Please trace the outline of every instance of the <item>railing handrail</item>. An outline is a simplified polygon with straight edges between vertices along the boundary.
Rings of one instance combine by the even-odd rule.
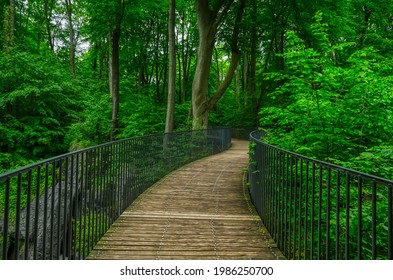
[[[82,149],[74,151],[59,155],[46,159],[9,171],[0,174],[0,182],[16,174],[30,170],[40,166],[44,166],[45,164],[60,160],[61,159],[73,156],[93,150],[99,148],[111,146],[111,145],[124,142],[135,139],[142,139],[147,137],[158,136],[172,135],[190,132],[196,132],[207,131],[215,129],[228,129],[231,127],[214,127],[205,129],[195,130],[176,131],[171,133],[162,133],[150,134],[141,136],[137,136],[113,141],[97,145]]]
[[[249,134],[251,143],[249,171],[250,195],[258,213],[267,229],[275,241],[278,247],[288,259],[393,259],[393,181],[308,157],[276,147],[261,140],[262,136],[267,135],[262,131],[255,131]]]
[[[351,174],[351,175],[360,176],[366,179],[373,180],[378,183],[387,185],[389,187],[393,187],[393,180],[391,180],[380,177],[355,170],[320,160],[312,158],[286,150],[262,141],[261,138],[265,136],[266,132],[259,130],[250,133],[250,138],[254,141],[286,154],[291,155],[297,158],[306,160],[306,161],[314,163],[340,171]]]
[[[0,175],[0,259],[84,259],[110,226],[129,205],[144,191],[166,175],[180,167],[195,160],[224,151],[231,146],[231,127],[216,127],[200,130],[180,131],[172,133],[155,134],[119,140],[53,157]]]

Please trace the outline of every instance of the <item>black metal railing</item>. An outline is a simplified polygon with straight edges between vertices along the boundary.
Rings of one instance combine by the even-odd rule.
[[[0,259],[84,259],[110,226],[129,205],[145,190],[168,173],[194,160],[217,153],[229,148],[231,143],[231,128],[214,128],[206,130],[181,132],[171,134],[144,136],[110,143],[56,157],[13,171],[0,175]]]
[[[249,140],[250,134],[252,132],[258,129],[256,128],[258,127],[253,127],[249,126],[251,127],[232,127],[232,138],[242,140]]]
[[[265,132],[259,131],[250,134],[250,166],[249,170],[250,190],[253,201],[262,220],[280,249],[288,259],[393,259],[393,181],[377,177],[306,157],[286,151],[260,141]]]

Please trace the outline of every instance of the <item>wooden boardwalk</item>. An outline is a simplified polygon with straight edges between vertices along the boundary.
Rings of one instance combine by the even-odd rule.
[[[243,185],[243,168],[247,166],[248,159],[247,150],[248,142],[233,140],[231,149],[225,152],[199,160],[185,166],[170,174],[154,185],[143,194],[126,210],[94,248],[87,259],[98,259],[113,260],[117,259],[130,260],[184,259],[195,260],[222,259],[280,259],[284,258],[253,209]]]

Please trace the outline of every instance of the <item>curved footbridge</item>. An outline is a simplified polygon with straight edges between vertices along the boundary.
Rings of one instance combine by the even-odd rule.
[[[87,259],[103,259],[110,260],[121,259],[129,260],[186,259],[193,260],[224,259],[284,259],[283,255],[277,248],[253,207],[244,184],[244,170],[248,162],[248,141],[233,140],[231,148],[225,152],[196,161],[173,172],[165,177],[142,194],[120,217],[97,244]]]

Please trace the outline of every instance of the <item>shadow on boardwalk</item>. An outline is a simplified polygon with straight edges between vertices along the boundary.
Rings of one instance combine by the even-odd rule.
[[[95,247],[87,259],[123,259],[127,260],[182,259],[197,260],[220,259],[280,259],[284,258],[253,209],[252,205],[244,191],[243,180],[243,168],[247,166],[248,161],[247,148],[248,142],[233,140],[231,149],[225,152],[199,160],[185,166],[170,174],[154,185],[138,198],[119,218]]]

